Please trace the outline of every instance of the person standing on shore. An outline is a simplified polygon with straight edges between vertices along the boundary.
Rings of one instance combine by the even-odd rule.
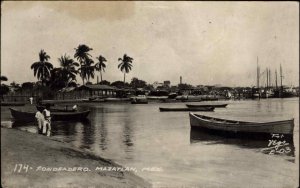
[[[30,104],[33,104],[33,97],[31,97],[29,98]]]
[[[35,115],[36,120],[38,125],[38,133],[41,134],[42,133],[42,129],[44,121],[45,121],[44,116],[41,112],[41,111],[38,110]]]
[[[47,134],[45,135],[50,136],[51,130],[51,117],[50,110],[50,106],[51,105],[47,104],[45,109],[43,110],[43,114],[45,119],[43,123],[43,134]]]
[[[77,111],[77,105],[75,104],[72,108],[73,111]]]

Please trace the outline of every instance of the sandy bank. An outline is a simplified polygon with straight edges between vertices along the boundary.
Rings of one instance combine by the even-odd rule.
[[[72,148],[67,144],[56,141],[42,135],[27,133],[17,130],[1,128],[1,181],[2,187],[150,187],[150,184],[146,182],[141,178],[137,176],[113,162],[83,151]],[[20,166],[15,164],[23,164],[21,171]],[[24,168],[27,164],[29,169]]]

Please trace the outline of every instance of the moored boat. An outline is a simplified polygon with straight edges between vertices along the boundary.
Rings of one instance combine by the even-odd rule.
[[[74,112],[51,112],[51,120],[54,121],[74,121],[79,120],[86,119],[88,115],[90,112],[90,110],[86,110],[88,111]],[[11,114],[13,118],[17,121],[27,121],[25,122],[31,121],[35,121],[35,112],[26,112],[11,108],[10,107]]]
[[[26,104],[23,102],[1,102],[1,104],[0,102],[1,106],[23,106]]]
[[[214,107],[206,107],[190,108],[165,108],[159,107],[159,109],[161,112],[174,111],[213,111],[214,109]]]
[[[185,105],[190,108],[194,108],[197,107],[195,108],[200,107],[208,107],[223,108],[225,107],[229,104],[199,104],[195,105],[191,104],[187,104]]]
[[[148,104],[148,101],[131,101],[131,104]]]
[[[130,101],[130,98],[105,98],[104,101],[107,102],[126,102]]]
[[[139,95],[135,97],[132,97],[131,100],[131,104],[148,104],[148,101],[145,95]]]
[[[67,107],[63,107],[59,108],[50,107],[50,112],[76,112],[76,110],[74,109],[68,109]],[[45,106],[37,105],[36,106],[37,110],[42,111],[46,108]]]
[[[219,131],[226,131],[236,133],[271,133],[269,134],[276,133],[281,134],[292,135],[293,134],[294,124],[294,119],[280,121],[266,122],[252,122],[240,121],[217,118],[191,113],[189,115],[190,119],[190,123],[191,127],[195,127],[202,128]]]

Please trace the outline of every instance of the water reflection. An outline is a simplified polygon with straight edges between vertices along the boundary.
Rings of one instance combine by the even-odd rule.
[[[261,152],[266,154],[270,154],[273,145],[273,140],[280,141],[284,141],[289,144],[287,145],[290,149],[285,152],[280,153],[278,152],[274,152],[275,155],[283,155],[288,156],[295,157],[295,148],[293,138],[293,136],[284,135],[280,138],[275,138],[274,135],[268,134],[255,134],[251,135],[247,134],[234,135],[234,136],[229,134],[212,131],[213,130],[199,129],[200,128],[195,129],[193,128],[190,132],[190,143],[192,144],[200,142],[207,145],[218,144],[225,144],[234,145],[243,148],[256,149]],[[279,147],[279,152],[282,147]]]
[[[107,149],[108,142],[107,137],[108,137],[107,124],[107,119],[106,121],[107,115],[104,113],[107,113],[105,109],[103,107],[101,108],[96,108],[91,112],[93,112],[92,117],[93,125],[95,125],[95,131],[100,137],[99,142],[99,144],[97,140],[96,143],[100,148],[103,152],[104,151]]]

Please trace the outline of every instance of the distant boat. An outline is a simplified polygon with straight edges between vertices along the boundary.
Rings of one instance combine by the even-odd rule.
[[[205,107],[210,107],[219,108],[223,108],[227,106],[229,104],[199,104],[195,105],[191,104],[186,104],[186,106],[190,108]]]
[[[23,106],[26,104],[23,102],[1,102],[1,106]]]
[[[105,98],[89,98],[87,99],[82,99],[82,102],[95,103],[101,102],[105,102]]]
[[[174,99],[168,99],[170,98],[166,99],[162,99],[158,102],[165,103],[181,103],[182,101]]]
[[[130,101],[130,98],[105,98],[104,101],[107,102],[123,102]]]
[[[198,99],[194,98],[196,99],[181,99],[181,102],[199,102],[204,101],[202,99]]]
[[[268,122],[247,122],[243,121],[229,120],[201,115],[190,113],[189,115],[190,119],[190,123],[191,127],[195,127],[208,129],[218,131],[226,131],[236,133],[275,133],[291,135],[293,134],[294,124],[294,119],[280,121]]]
[[[86,110],[88,111],[76,112],[51,112],[51,120],[54,121],[75,121],[79,120],[86,119],[88,115],[90,112],[90,110]],[[35,112],[26,112],[11,108],[9,108],[11,112],[12,117],[17,121],[24,121],[28,122],[35,121]]]
[[[131,104],[148,104],[148,101],[145,95],[139,95],[135,97],[132,97],[131,100]]]
[[[159,107],[159,109],[161,112],[172,111],[213,111],[214,109],[214,107],[206,107],[190,108],[163,108]]]

